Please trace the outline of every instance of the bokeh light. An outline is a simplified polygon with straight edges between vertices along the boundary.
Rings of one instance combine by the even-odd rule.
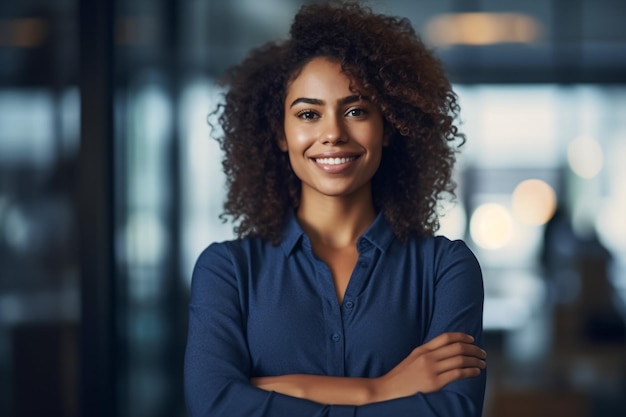
[[[470,233],[473,240],[480,247],[486,249],[498,249],[506,245],[512,237],[513,231],[513,222],[509,210],[502,205],[493,203],[485,203],[476,208],[471,217],[470,224]]]
[[[557,199],[555,191],[550,185],[543,181],[538,179],[530,179],[521,182],[517,185],[512,195],[512,205],[513,213],[516,219],[525,224],[538,226],[545,224],[553,215],[556,209],[557,203]]]
[[[464,237],[467,220],[466,212],[462,203],[457,201],[453,202],[446,201],[442,203],[441,215],[439,219],[440,225],[437,235],[445,236],[452,240],[457,239],[461,239]]]
[[[602,169],[604,161],[602,149],[597,140],[589,136],[580,136],[570,143],[567,150],[567,155],[569,166],[574,173],[580,177],[587,179],[594,178]]]

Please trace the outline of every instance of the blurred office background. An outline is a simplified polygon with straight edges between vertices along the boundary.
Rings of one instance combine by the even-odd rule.
[[[226,68],[241,59],[250,48],[286,35],[291,18],[303,1],[295,0],[3,0],[0,4],[0,416],[42,416],[184,416],[181,369],[186,333],[186,311],[191,270],[198,254],[208,243],[232,237],[231,227],[218,221],[224,194],[219,151],[206,119],[219,101],[221,90],[216,81]],[[408,17],[429,45],[437,49],[461,98],[463,129],[468,139],[458,164],[459,195],[456,204],[444,204],[441,234],[466,239],[484,267],[486,340],[490,357],[485,416],[626,416],[626,25],[625,0],[380,0],[371,2],[376,10]]]

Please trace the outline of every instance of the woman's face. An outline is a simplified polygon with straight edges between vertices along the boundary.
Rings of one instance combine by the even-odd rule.
[[[323,57],[310,60],[288,87],[285,102],[284,137],[279,142],[279,147],[288,154],[292,168],[302,183],[302,197],[317,196],[349,196],[364,192],[371,194],[370,181],[380,165],[383,144],[383,120],[380,110],[365,93],[361,95],[350,90],[350,79],[343,73],[340,65]]]

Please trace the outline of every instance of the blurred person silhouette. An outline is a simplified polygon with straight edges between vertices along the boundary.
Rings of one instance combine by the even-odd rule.
[[[546,224],[543,233],[543,242],[540,254],[540,262],[543,269],[543,274],[548,286],[550,301],[554,303],[561,303],[571,301],[575,296],[575,284],[577,277],[573,262],[576,257],[578,243],[578,239],[570,222],[566,208],[561,205],[559,205],[550,219]]]
[[[480,265],[465,243],[433,236],[438,227],[437,204],[442,195],[455,192],[451,177],[457,149],[465,139],[454,124],[460,106],[440,63],[423,44],[407,19],[381,15],[355,2],[330,2],[303,6],[295,16],[288,40],[264,44],[228,73],[225,81],[229,88],[218,118],[224,134],[218,139],[225,154],[223,165],[227,180],[228,194],[223,217],[236,221],[237,240],[211,244],[200,256],[193,271],[184,377],[186,400],[190,416],[415,416],[481,416],[486,382],[486,353],[481,349],[484,290]]]
[[[615,290],[610,280],[609,271],[612,260],[612,255],[599,239],[596,233],[590,228],[584,236],[575,232],[565,207],[559,206],[544,231],[541,261],[549,288],[551,301],[557,305],[557,344],[583,346],[591,344],[623,344],[626,340],[626,325],[617,305]]]

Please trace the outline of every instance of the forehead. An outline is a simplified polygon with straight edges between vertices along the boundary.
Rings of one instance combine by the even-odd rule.
[[[287,97],[304,93],[313,94],[330,94],[334,93],[341,94],[345,94],[349,92],[355,92],[353,87],[356,83],[343,72],[341,65],[337,62],[324,57],[319,57],[313,59],[304,65],[300,71],[295,75],[288,85],[286,93]]]

